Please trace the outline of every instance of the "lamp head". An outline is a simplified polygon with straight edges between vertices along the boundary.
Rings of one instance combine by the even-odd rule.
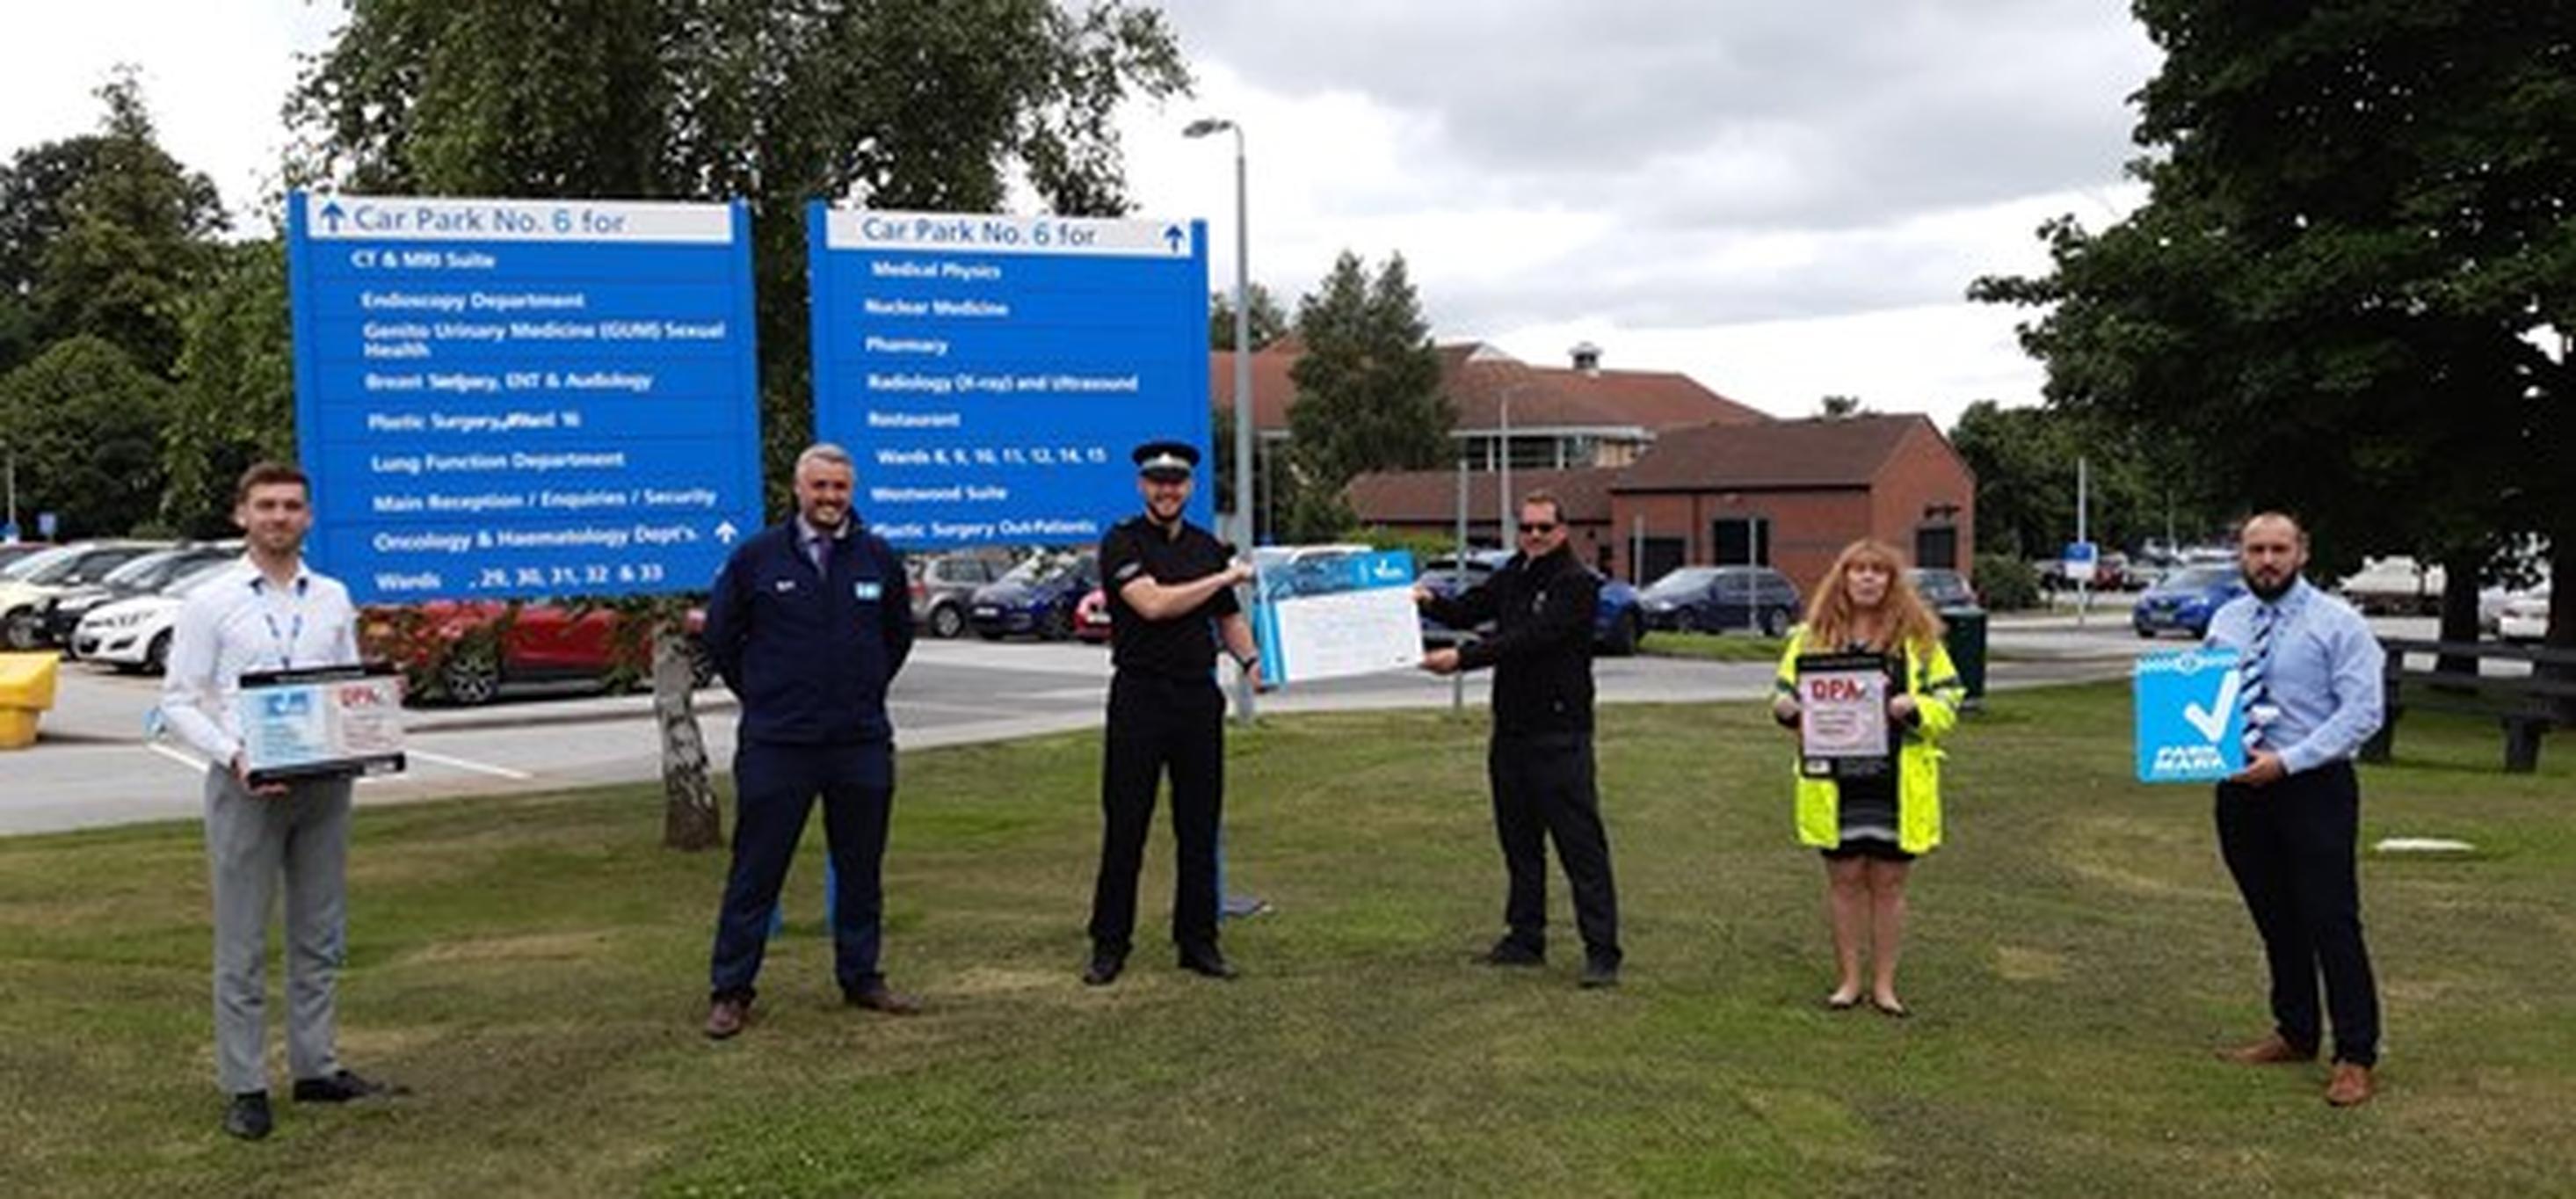
[[[1183,129],[1183,136],[1190,138],[1198,138],[1229,130],[1235,127],[1233,122],[1224,118],[1204,117],[1193,121]]]

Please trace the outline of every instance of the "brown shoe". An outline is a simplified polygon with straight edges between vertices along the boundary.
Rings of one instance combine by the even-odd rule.
[[[710,1040],[722,1040],[730,1038],[742,1031],[749,1019],[751,1003],[749,999],[729,997],[712,1000],[703,1031]]]
[[[2275,1032],[2253,1043],[2237,1048],[2219,1051],[2218,1056],[2223,1060],[2245,1065],[2295,1064],[2314,1061],[2315,1051],[2300,1051]]]
[[[890,1015],[905,1016],[919,1014],[923,1007],[918,999],[893,991],[881,983],[845,992],[845,1000],[849,1005]]]
[[[2376,1094],[2372,1068],[2351,1062],[2339,1062],[2335,1066],[2325,1093],[2326,1102],[2335,1107],[2353,1107],[2367,1102]]]

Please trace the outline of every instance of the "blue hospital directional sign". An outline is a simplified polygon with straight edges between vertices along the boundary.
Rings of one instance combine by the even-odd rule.
[[[817,202],[809,210],[816,435],[848,447],[858,464],[856,508],[874,530],[902,548],[1092,541],[1140,507],[1130,450],[1144,441],[1170,438],[1208,447],[1209,409],[1204,223],[839,210]],[[1190,502],[1190,519],[1209,524],[1214,489],[1203,480]]]
[[[308,551],[318,567],[342,579],[358,602],[657,593],[703,589],[737,539],[760,527],[762,504],[748,210],[742,205],[607,201],[396,198],[297,193],[289,203],[289,262],[300,451],[317,503]]]
[[[2133,672],[2137,777],[2140,782],[2208,782],[2224,779],[2245,768],[2238,650],[2205,648],[2144,654],[2137,659]]]

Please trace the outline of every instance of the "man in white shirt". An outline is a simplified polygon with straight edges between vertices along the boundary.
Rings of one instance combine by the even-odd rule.
[[[284,878],[289,1017],[287,1046],[296,1102],[338,1103],[399,1090],[341,1068],[335,1046],[335,982],[344,954],[344,877],[352,782],[347,777],[250,786],[236,701],[243,673],[357,664],[356,616],[344,586],[305,567],[300,551],[311,522],[308,479],[293,465],[261,462],[245,472],[237,488],[234,519],[246,532],[246,558],[192,592],[175,622],[161,706],[170,730],[211,762],[204,787],[206,839],[214,910],[213,1006],[219,1083],[230,1098],[223,1128],[241,1139],[263,1139],[272,1128],[264,1058],[265,932],[273,895]]]

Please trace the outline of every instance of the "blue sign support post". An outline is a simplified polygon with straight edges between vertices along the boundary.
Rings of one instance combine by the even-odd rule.
[[[839,210],[817,202],[809,210],[816,433],[851,450],[858,467],[857,509],[875,531],[907,550],[1002,544],[1087,544],[1140,507],[1129,451],[1140,442],[1168,437],[1209,446],[1206,237],[1204,223]],[[1190,504],[1191,520],[1211,523],[1214,487],[1202,482]]]
[[[748,209],[742,204],[366,197],[297,193],[290,199],[288,241],[299,451],[317,498],[309,554],[363,602],[667,593],[703,589],[735,542],[761,525],[760,451]]]

